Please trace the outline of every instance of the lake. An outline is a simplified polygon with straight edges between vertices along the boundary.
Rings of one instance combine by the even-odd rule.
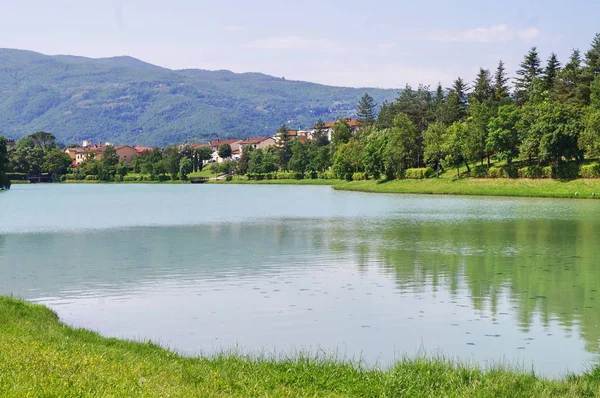
[[[39,185],[17,185],[0,195],[0,294],[25,298],[52,308],[66,324],[95,330],[106,336],[153,341],[184,354],[210,354],[231,350],[258,355],[292,355],[302,351],[385,367],[404,356],[443,355],[471,363],[518,365],[551,377],[582,371],[600,360],[600,202],[573,200],[413,196],[338,192],[322,186],[210,185]]]

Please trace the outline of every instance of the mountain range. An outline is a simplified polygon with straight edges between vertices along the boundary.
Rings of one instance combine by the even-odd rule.
[[[379,103],[396,98],[399,90],[337,87],[305,82],[288,80],[259,73],[235,73],[226,70],[212,71],[195,69],[173,70],[153,65],[128,56],[95,59],[65,55],[50,56],[25,50],[0,49],[0,135],[16,139],[37,131],[52,132],[63,145],[88,139],[97,142],[109,141],[118,144],[157,146],[186,142],[201,142],[217,138],[237,137],[242,138],[271,135],[285,122],[292,129],[310,128],[319,118],[329,121],[354,115],[358,101],[366,91]]]

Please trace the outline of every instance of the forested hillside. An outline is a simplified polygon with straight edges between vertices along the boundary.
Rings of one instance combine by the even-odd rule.
[[[292,128],[309,128],[320,118],[324,120],[335,120],[343,116],[352,116],[362,95],[368,91],[379,104],[396,97],[399,90],[361,89],[334,87],[304,82],[292,81],[256,73],[235,74],[229,71],[171,70],[152,65],[130,57],[97,59],[69,56],[49,56],[22,50],[0,49],[0,135],[16,139],[36,131],[51,131],[61,143],[67,144],[85,139],[151,146],[234,136],[243,138],[271,134],[284,122]]]

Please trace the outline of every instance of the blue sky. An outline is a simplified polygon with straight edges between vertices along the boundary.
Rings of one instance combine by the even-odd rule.
[[[556,0],[486,1],[464,0],[453,2],[442,0],[414,1],[370,0],[236,1],[172,0],[168,1],[142,0],[67,1],[61,0],[22,0],[3,4],[0,16],[0,47],[25,49],[50,54],[69,54],[93,57],[130,55],[148,62],[173,69],[194,68],[232,70],[236,72],[261,72],[280,77],[344,86],[397,88],[420,83],[435,85],[439,80],[447,87],[458,75],[471,82],[480,66],[494,69],[499,59],[503,59],[512,74],[529,48],[536,45],[544,61],[551,51],[556,51],[563,64],[573,48],[587,49],[594,35],[599,32],[600,2],[591,0],[560,1]]]

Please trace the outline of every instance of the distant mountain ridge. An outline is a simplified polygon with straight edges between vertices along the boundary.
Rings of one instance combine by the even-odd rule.
[[[326,121],[345,116],[353,116],[360,97],[367,91],[379,103],[396,98],[398,90],[344,88],[278,78],[258,73],[234,73],[226,70],[214,71],[196,69],[172,70],[158,66],[127,56],[96,59],[67,55],[49,56],[25,50],[0,49],[0,134],[14,139],[40,130],[52,132],[64,144],[90,139],[97,142],[109,141],[114,143],[151,146],[232,137],[245,138],[255,136],[272,135],[283,122],[291,128],[310,128],[319,117]]]

